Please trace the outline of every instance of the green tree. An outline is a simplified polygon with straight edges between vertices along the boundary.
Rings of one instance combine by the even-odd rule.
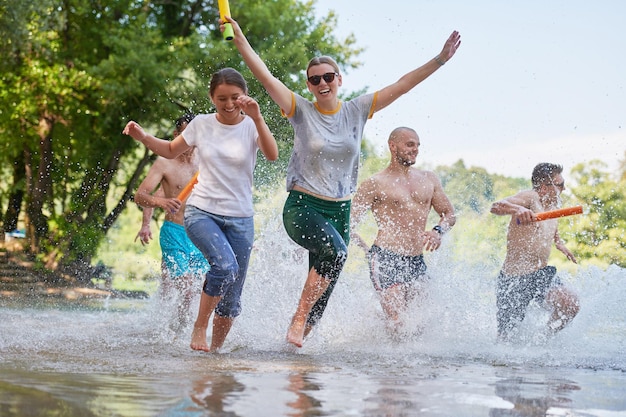
[[[604,263],[626,267],[626,177],[623,164],[620,172],[615,175],[611,175],[606,172],[606,163],[596,160],[586,164],[578,164],[571,170],[576,184],[571,189],[574,196],[583,203],[588,212],[574,222],[569,223],[564,229],[575,241],[575,252],[580,259],[598,260]]]
[[[135,119],[157,136],[166,137],[171,130],[172,121],[185,111],[204,112],[212,111],[207,94],[209,77],[219,68],[231,66],[241,71],[250,82],[250,94],[258,99],[272,129],[280,143],[282,163],[271,165],[261,161],[259,178],[267,178],[270,185],[281,174],[291,149],[292,131],[276,107],[243,65],[234,45],[223,40],[217,28],[217,2],[173,0],[162,4],[135,0],[63,0],[8,1],[0,7],[0,33],[7,41],[0,45],[3,59],[0,65],[0,139],[2,184],[11,184],[0,189],[0,207],[4,207],[4,230],[14,227],[22,206],[27,229],[28,247],[49,269],[59,269],[77,274],[87,268],[100,243],[127,205],[152,156],[130,138],[120,133],[127,120]],[[304,69],[309,58],[321,52],[334,56],[342,67],[351,68],[360,64],[355,59],[360,52],[351,36],[339,41],[332,33],[337,19],[332,13],[317,22],[311,1],[279,0],[268,2],[240,0],[230,8],[244,29],[251,43],[278,77],[295,90],[305,94]]]

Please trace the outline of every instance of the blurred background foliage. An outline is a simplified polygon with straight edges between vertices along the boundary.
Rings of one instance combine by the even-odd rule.
[[[249,82],[250,95],[256,98],[279,143],[280,161],[270,164],[260,156],[255,179],[255,201],[260,210],[280,212],[280,204],[268,208],[263,204],[284,192],[285,167],[292,147],[292,129],[273,102],[243,64],[234,46],[223,40],[217,26],[217,1],[186,1],[150,2],[135,0],[67,0],[60,2],[49,0],[1,0],[0,5],[0,50],[3,58],[0,62],[0,221],[3,233],[25,229],[24,249],[44,268],[70,274],[89,282],[95,263],[111,265],[121,279],[143,279],[158,273],[159,243],[144,247],[133,241],[140,224],[140,214],[131,197],[155,156],[121,132],[128,120],[136,120],[157,137],[170,137],[174,120],[185,112],[205,113],[214,111],[208,97],[208,82],[213,72],[228,65],[239,70]],[[323,53],[334,57],[344,71],[359,67],[361,50],[352,35],[339,40],[333,32],[337,19],[331,11],[324,19],[315,19],[315,1],[276,0],[264,2],[241,0],[230,6],[252,44],[274,74],[295,91],[307,96],[304,70],[310,57]],[[564,205],[583,204],[587,214],[560,220],[562,236],[580,260],[603,266],[615,264],[625,268],[626,162],[615,172],[609,172],[601,161],[565,168],[568,189],[564,195]],[[459,219],[454,231],[458,256],[476,263],[500,264],[504,251],[507,218],[489,215],[490,203],[530,186],[530,179],[496,176],[479,167],[466,167],[461,160],[449,167],[427,167],[439,174],[447,194],[454,203]],[[384,167],[389,157],[376,155],[365,137],[361,180]],[[360,93],[360,91],[345,92],[344,100]],[[158,227],[161,217],[157,211],[154,225]]]

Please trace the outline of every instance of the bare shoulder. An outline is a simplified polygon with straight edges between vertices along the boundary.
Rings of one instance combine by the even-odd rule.
[[[411,171],[411,175],[412,181],[424,184],[429,184],[435,187],[441,186],[441,182],[439,176],[435,172],[427,170],[423,170],[412,168]]]
[[[387,189],[387,181],[381,171],[369,177],[362,181],[358,188],[353,202],[357,205],[362,204],[370,205],[381,199],[384,190]]]
[[[530,208],[534,206],[539,203],[540,199],[538,193],[533,190],[522,190],[516,194],[505,199],[514,203],[525,207]]]
[[[433,171],[422,170],[421,172],[425,180],[427,180],[434,183],[439,183],[441,182],[439,176]]]
[[[377,173],[362,181],[359,187],[365,191],[370,192],[380,189],[386,181],[386,177],[384,176],[382,171]]]
[[[180,188],[184,187],[193,176],[198,169],[189,161],[184,162],[176,159],[172,159],[160,158],[155,163],[159,162],[161,172],[163,173],[163,182],[171,186],[171,187]]]
[[[172,160],[165,158],[159,155],[153,163],[152,168],[156,168],[162,170],[167,168],[170,164]]]

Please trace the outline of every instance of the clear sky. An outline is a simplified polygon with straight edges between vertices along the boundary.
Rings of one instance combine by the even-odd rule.
[[[390,131],[397,126],[408,126],[417,130],[422,143],[418,162],[449,165],[462,158],[467,166],[482,166],[491,173],[529,177],[535,163],[546,161],[564,164],[566,173],[576,163],[597,159],[604,160],[612,171],[624,157],[626,149],[626,1],[534,0],[521,1],[437,0],[316,0],[316,9],[320,17],[333,9],[339,18],[335,34],[340,39],[353,32],[359,46],[367,49],[360,57],[362,68],[344,73],[343,90],[355,90],[366,86],[370,92],[381,88],[435,56],[453,29],[461,33],[462,44],[452,60],[408,94],[374,116],[366,125],[365,136],[383,154]]]

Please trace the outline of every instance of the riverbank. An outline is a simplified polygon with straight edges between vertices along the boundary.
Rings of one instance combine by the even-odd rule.
[[[146,298],[150,295],[143,291],[122,291],[111,288],[106,282],[104,286],[90,282],[86,282],[68,274],[62,274],[39,268],[33,257],[25,252],[19,243],[14,241],[0,242],[0,298],[9,298],[40,297],[59,298],[68,300],[118,298]]]

